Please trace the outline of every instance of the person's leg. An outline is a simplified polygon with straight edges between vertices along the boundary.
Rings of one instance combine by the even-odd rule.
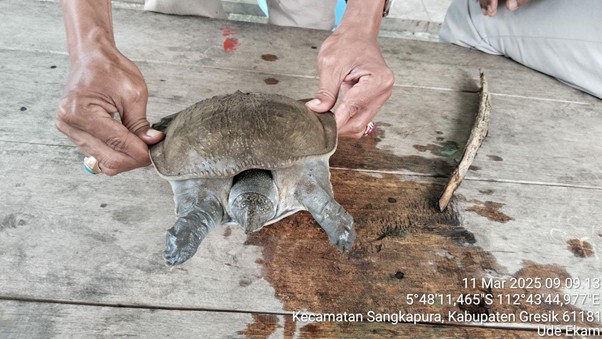
[[[281,26],[291,26],[317,29],[328,30],[333,30],[335,22],[335,9],[337,0],[268,0],[269,23]]]
[[[496,17],[487,17],[482,14],[478,1],[472,0],[453,0],[447,12],[440,34],[440,41],[476,49],[491,54],[504,55],[526,66],[555,77],[564,83],[602,99],[602,0],[581,0],[577,1],[555,0],[532,0],[511,13],[503,6],[499,6]]]
[[[168,14],[183,15],[191,15],[202,16],[212,18],[225,19],[227,18],[220,0],[145,0],[144,10]]]

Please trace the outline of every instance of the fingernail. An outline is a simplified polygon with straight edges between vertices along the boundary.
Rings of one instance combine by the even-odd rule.
[[[511,11],[517,10],[518,6],[517,0],[507,0],[507,8]]]
[[[162,132],[151,128],[152,129],[147,130],[146,135],[151,138],[154,138],[163,134]]]
[[[321,104],[321,101],[318,99],[313,99],[309,101],[306,104],[307,107],[312,108]]]

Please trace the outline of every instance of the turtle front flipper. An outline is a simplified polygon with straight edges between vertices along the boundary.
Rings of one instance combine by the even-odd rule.
[[[215,190],[212,186],[216,185],[207,185],[208,180],[192,180],[187,180],[171,181],[176,207],[177,220],[173,226],[167,231],[166,238],[166,246],[164,252],[164,257],[168,265],[174,265],[181,264],[191,258],[196,252],[203,239],[208,235],[209,231],[222,222],[224,214],[224,210],[219,197],[220,190]],[[226,181],[225,185],[229,185]],[[218,180],[222,182],[225,180]]]
[[[312,166],[307,166],[308,169],[298,185],[295,195],[298,201],[311,213],[314,218],[327,234],[330,242],[336,245],[343,251],[350,250],[356,237],[353,218],[334,198],[331,185],[329,179],[328,165],[327,160],[316,160]]]

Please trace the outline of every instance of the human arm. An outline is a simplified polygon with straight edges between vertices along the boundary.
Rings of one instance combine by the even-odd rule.
[[[64,94],[60,101],[56,119],[56,127],[65,134],[87,155],[95,158],[104,174],[113,175],[150,164],[147,145],[156,143],[163,138],[163,134],[151,129],[146,117],[147,89],[141,73],[135,65],[118,51],[114,41],[110,0],[61,0],[67,39],[67,46],[70,62],[70,70]],[[121,123],[112,117],[115,112],[120,113]]]
[[[385,1],[349,0],[346,11],[338,28],[325,40],[320,49],[318,56],[319,87],[314,100],[308,102],[308,107],[317,112],[325,112],[331,109],[340,97],[340,102],[334,112],[339,131],[339,135],[357,138],[362,137],[368,124],[391,95],[394,81],[394,75],[384,61],[377,42],[377,37],[382,19],[383,9]]]

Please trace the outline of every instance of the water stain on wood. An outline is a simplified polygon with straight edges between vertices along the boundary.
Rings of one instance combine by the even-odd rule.
[[[577,239],[572,239],[567,241],[568,249],[573,253],[575,257],[583,258],[587,258],[592,257],[594,253],[592,245],[588,242],[583,240]]]
[[[278,317],[275,315],[254,313],[252,315],[254,322],[247,325],[246,329],[242,331],[238,331],[237,334],[245,336],[247,338],[266,338],[273,334],[279,326],[278,323]]]
[[[266,78],[264,79],[264,83],[268,85],[275,85],[279,83],[279,80],[271,77],[270,78]]]
[[[494,193],[496,191],[492,189],[486,189],[484,190],[479,190],[480,193],[486,195],[490,195]]]
[[[279,59],[278,56],[277,56],[273,54],[264,54],[261,56],[262,60],[266,61],[271,62],[277,61]]]
[[[514,219],[499,210],[505,205],[502,203],[487,201],[483,202],[478,200],[470,200],[474,205],[467,208],[466,211],[474,212],[492,221],[503,223],[507,223],[509,221]]]
[[[405,169],[412,172],[419,173],[435,174],[441,176],[449,176],[454,169],[454,165],[450,163],[443,158],[429,158],[417,155],[399,156],[388,150],[382,150],[377,147],[378,142],[385,137],[385,130],[377,127],[375,134],[369,138],[362,138],[358,140],[340,138],[337,150],[330,159],[330,163],[332,167],[374,170],[396,170]],[[387,126],[382,123],[377,123],[377,126]]]

